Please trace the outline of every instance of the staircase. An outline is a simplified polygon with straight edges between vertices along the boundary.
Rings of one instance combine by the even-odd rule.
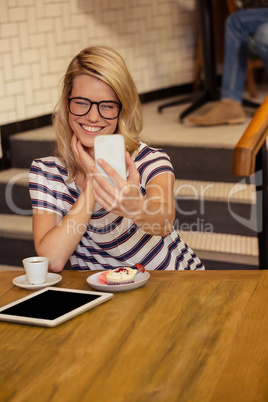
[[[55,142],[55,138],[52,126],[41,128],[27,132],[13,135],[9,137],[10,145],[11,168],[0,171],[0,258],[0,269],[17,268],[22,267],[22,259],[36,254],[34,246],[32,230],[32,215],[31,202],[28,189],[28,173],[32,160],[39,157],[51,155],[53,152]]]
[[[232,156],[232,149],[204,148],[169,146],[164,145],[163,148],[171,158],[175,172],[176,178],[174,191],[176,210],[175,226],[186,243],[190,245],[197,254],[201,258],[207,269],[258,269],[258,243],[256,235],[256,195],[255,186],[249,183],[249,179],[231,176]]]
[[[218,148],[214,146],[206,147],[196,147],[184,145],[171,145],[163,144],[162,148],[169,154],[174,167],[176,178],[174,193],[176,205],[176,216],[175,225],[182,238],[197,254],[201,258],[207,269],[258,269],[258,246],[255,228],[256,223],[255,216],[255,187],[249,183],[245,184],[242,177],[234,177],[230,174],[232,162],[232,149]],[[0,262],[3,270],[11,266],[20,267],[22,259],[28,256],[35,255],[32,232],[31,204],[28,192],[28,173],[30,165],[33,159],[52,154],[54,146],[54,134],[52,126],[10,136],[11,168],[0,171]],[[160,147],[159,140],[156,144],[151,138],[150,145]]]

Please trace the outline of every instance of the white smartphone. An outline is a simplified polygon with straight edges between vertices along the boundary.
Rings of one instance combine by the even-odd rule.
[[[113,184],[112,181],[99,165],[97,162],[98,159],[102,159],[108,163],[112,168],[116,170],[119,175],[126,181],[126,173],[125,150],[125,144],[124,137],[120,134],[113,134],[111,135],[101,135],[96,137],[94,141],[94,146],[95,158],[96,166],[100,173],[109,181]]]

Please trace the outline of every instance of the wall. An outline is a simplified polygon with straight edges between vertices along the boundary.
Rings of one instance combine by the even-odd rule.
[[[123,55],[141,94],[171,86],[191,82],[193,77],[196,38],[195,29],[195,13],[193,9],[194,0],[187,0],[187,8],[183,5],[184,1],[160,0],[0,0],[0,125],[27,119],[51,113],[58,98],[59,82],[71,58],[84,47],[94,44],[106,44],[113,47]]]

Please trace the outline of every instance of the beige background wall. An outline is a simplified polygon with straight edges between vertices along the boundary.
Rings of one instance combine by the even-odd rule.
[[[51,113],[58,97],[59,82],[71,58],[84,47],[95,44],[106,44],[112,46],[122,54],[134,78],[140,93],[148,92],[172,86],[191,82],[193,77],[196,34],[196,16],[193,10],[194,0],[186,0],[187,7],[183,5],[184,1],[166,0],[0,0],[0,125]]]

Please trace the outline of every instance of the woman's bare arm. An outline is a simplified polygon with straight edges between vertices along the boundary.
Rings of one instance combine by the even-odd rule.
[[[81,194],[78,199],[68,213],[62,218],[57,214],[52,212],[35,209],[33,211],[33,229],[35,248],[38,255],[46,256],[49,260],[49,269],[53,272],[61,272],[66,263],[74,251],[85,231],[89,222],[95,202],[92,192],[91,183],[88,182],[85,189]]]
[[[84,233],[91,217],[95,202],[92,189],[92,182],[90,168],[95,165],[94,161],[86,151],[77,137],[74,134],[71,141],[71,147],[78,165],[80,166],[81,172],[77,176],[76,182],[82,190],[82,192],[68,213],[62,219],[58,214],[48,211],[34,209],[33,214],[33,230],[35,246],[37,254],[48,257],[50,262],[49,267],[50,271],[59,272],[62,270],[78,244]]]

